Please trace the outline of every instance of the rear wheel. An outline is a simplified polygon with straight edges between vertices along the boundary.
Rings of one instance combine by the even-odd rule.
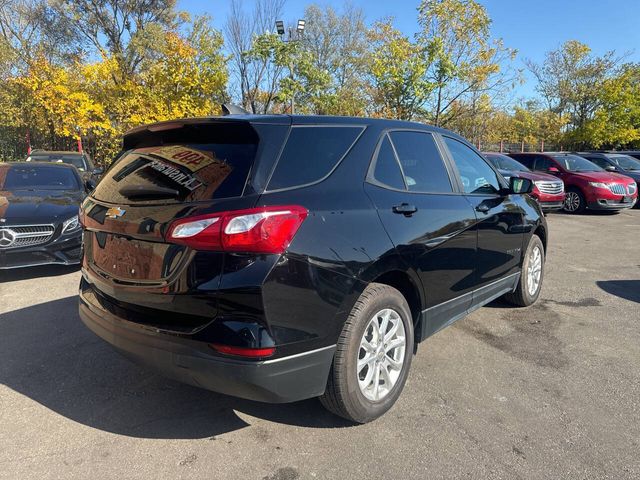
[[[408,304],[402,294],[394,288],[383,284],[372,283],[363,292],[350,314],[339,339],[326,390],[320,400],[325,407],[335,414],[358,423],[365,423],[376,419],[392,407],[403,389],[410,367],[413,352],[414,334],[412,318]]]
[[[581,191],[575,188],[571,188],[567,190],[565,195],[564,206],[564,210],[570,213],[582,213],[586,208],[586,201],[584,196]]]
[[[536,302],[539,296],[544,276],[545,251],[541,239],[536,235],[532,235],[525,253],[520,279],[515,291],[504,296],[505,300],[514,305],[522,307],[529,306]]]

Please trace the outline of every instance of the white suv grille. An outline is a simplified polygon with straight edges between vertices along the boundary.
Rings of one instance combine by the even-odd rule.
[[[554,195],[562,193],[564,190],[564,186],[563,182],[559,181],[536,181],[535,184],[541,193],[550,194]]]

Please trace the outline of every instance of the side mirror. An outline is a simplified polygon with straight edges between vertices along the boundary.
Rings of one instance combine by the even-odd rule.
[[[617,168],[613,165],[607,165],[605,168],[606,171],[612,172],[616,172],[617,170]]]
[[[94,190],[96,186],[96,182],[92,179],[89,179],[85,181],[85,188],[87,192],[90,192]]]
[[[100,167],[97,167],[93,169],[92,174],[98,176],[103,174],[104,172],[104,168]]]
[[[553,166],[550,166],[547,171],[550,173],[558,173],[560,172],[558,168]]]
[[[516,177],[514,176],[509,179],[509,187],[510,193],[515,194],[524,194],[531,193],[533,189],[533,181],[529,179]]]

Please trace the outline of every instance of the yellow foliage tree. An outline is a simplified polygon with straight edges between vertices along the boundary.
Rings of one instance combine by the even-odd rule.
[[[76,137],[94,129],[110,130],[111,126],[102,104],[96,101],[84,90],[82,75],[76,75],[69,69],[53,65],[44,57],[35,59],[25,75],[10,79],[10,83],[19,90],[24,101],[20,118],[27,119],[37,124],[28,126],[39,126],[53,136],[68,137]]]

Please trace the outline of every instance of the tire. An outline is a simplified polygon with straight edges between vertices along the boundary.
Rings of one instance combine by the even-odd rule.
[[[356,423],[367,423],[381,416],[393,406],[401,393],[409,373],[414,347],[414,329],[410,309],[404,297],[397,289],[383,284],[371,283],[361,295],[350,313],[339,338],[326,389],[320,400],[324,407],[335,414]],[[381,353],[384,343],[376,350],[377,341],[374,332],[374,322],[380,327],[385,324],[390,344],[399,344],[402,331],[400,324],[404,330],[404,351],[397,347]],[[366,347],[362,346],[362,342],[367,339],[371,341]],[[391,366],[391,360],[399,366],[399,370]],[[375,370],[379,371],[376,390]],[[358,371],[358,362],[366,365]],[[391,336],[392,327],[395,327],[395,337]],[[385,377],[382,368],[389,372]],[[383,324],[385,316],[389,320]],[[375,400],[375,391],[379,393]]]
[[[565,199],[563,208],[565,212],[574,214],[579,213],[583,213],[586,208],[586,201],[584,195],[578,188],[572,187],[566,190]]]
[[[537,301],[540,293],[544,277],[545,254],[543,244],[540,238],[534,234],[530,239],[524,257],[520,279],[514,292],[504,295],[506,301],[516,306],[525,307],[532,305]],[[537,264],[539,268],[539,274],[537,284],[533,292],[532,282],[536,277],[534,273]],[[537,249],[537,256],[535,252]]]

